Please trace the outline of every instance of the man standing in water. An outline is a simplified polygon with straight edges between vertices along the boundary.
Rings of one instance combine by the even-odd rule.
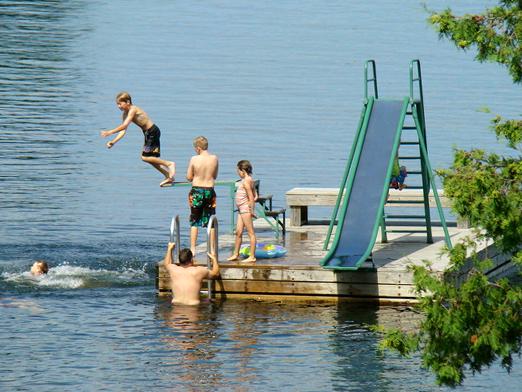
[[[193,145],[197,155],[193,156],[190,161],[186,176],[188,181],[192,183],[192,188],[189,194],[189,206],[191,210],[190,219],[190,224],[191,228],[190,235],[190,249],[195,256],[198,231],[198,227],[207,227],[211,215],[215,214],[216,200],[216,194],[214,190],[215,181],[218,174],[218,156],[208,153],[208,140],[202,136],[198,136],[193,140]],[[215,242],[211,241],[212,245]]]
[[[176,244],[169,242],[166,254],[164,260],[164,265],[168,272],[170,277],[173,296],[172,303],[186,305],[198,305],[200,302],[200,292],[203,280],[216,278],[219,274],[219,264],[214,254],[208,254],[212,262],[212,269],[208,269],[207,267],[194,265],[193,255],[190,249],[185,248],[180,251],[179,257],[180,261],[179,265],[173,264],[172,252],[175,248]]]

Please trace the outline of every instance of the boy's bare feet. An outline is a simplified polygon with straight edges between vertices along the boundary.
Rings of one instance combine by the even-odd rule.
[[[237,254],[238,255],[233,255],[228,258],[227,257],[227,261],[235,261],[239,260],[239,255]]]
[[[170,162],[167,167],[168,168],[169,176],[173,181],[175,174],[175,164],[174,162]]]
[[[171,186],[174,182],[174,178],[169,178],[171,177],[167,178],[163,181],[160,183],[160,187],[162,187]]]
[[[256,262],[256,258],[251,256],[252,257],[249,257],[243,260],[241,260],[241,262],[246,263],[252,263]]]

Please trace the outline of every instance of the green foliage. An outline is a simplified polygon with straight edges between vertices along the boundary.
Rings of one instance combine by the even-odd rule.
[[[402,355],[420,352],[424,367],[435,372],[437,383],[452,386],[460,385],[464,378],[464,371],[480,372],[498,359],[508,372],[512,365],[512,356],[521,353],[522,333],[522,284],[505,279],[495,282],[489,281],[486,272],[493,264],[492,260],[482,259],[477,255],[475,242],[468,238],[447,251],[451,263],[442,276],[434,275],[429,262],[422,266],[412,267],[419,308],[425,317],[418,331],[407,334],[397,330],[386,331],[380,347],[396,350]],[[493,239],[500,250],[512,254],[514,264],[522,267],[522,165],[520,153],[522,138],[522,120],[505,120],[498,116],[492,120],[492,127],[499,140],[504,140],[514,153],[506,157],[476,149],[470,151],[456,150],[452,168],[438,172],[442,176],[445,195],[452,199],[453,210],[480,230],[476,235]],[[483,14],[456,16],[448,9],[440,13],[432,12],[429,20],[437,29],[441,37],[451,39],[460,49],[476,48],[478,61],[493,61],[506,66],[515,83],[522,82],[522,1],[504,0],[498,6],[486,10]]]
[[[480,260],[473,249],[469,258],[469,244],[458,244],[449,253],[452,267],[441,277],[434,276],[428,266],[412,266],[417,291],[420,301],[418,306],[425,316],[417,333],[404,333],[398,330],[388,330],[380,344],[381,349],[392,349],[398,351],[401,355],[408,356],[417,351],[421,354],[423,366],[435,373],[437,383],[455,387],[463,382],[465,369],[469,369],[473,372],[479,372],[500,358],[502,367],[509,371],[512,365],[512,355],[520,354],[522,339],[522,288],[518,286],[511,286],[506,279],[495,283],[489,282],[484,272],[491,262],[490,260]],[[454,272],[462,270],[464,261],[471,259],[472,266],[463,282],[459,283]]]
[[[481,62],[486,61],[496,62],[506,66],[514,81],[518,83],[522,81],[522,10],[520,1],[514,0],[505,0],[500,2],[498,6],[488,9],[482,14],[469,14],[462,16],[456,16],[448,9],[440,13],[432,12],[429,21],[437,30],[441,38],[446,38],[455,43],[456,46],[464,50],[474,47],[477,49],[476,59]]]
[[[498,138],[505,138],[510,148],[517,149],[517,145],[522,142],[522,120],[512,120],[502,121],[501,116],[497,116],[492,120],[493,124],[493,129],[496,134]]]
[[[484,229],[486,237],[493,238],[501,249],[507,251],[516,251],[522,242],[522,161],[519,157],[502,157],[495,154],[488,154],[482,150],[473,150],[469,151],[457,150],[455,154],[453,166],[447,170],[438,171],[443,179],[445,195],[451,198],[454,211],[463,217],[467,218],[472,226]]]

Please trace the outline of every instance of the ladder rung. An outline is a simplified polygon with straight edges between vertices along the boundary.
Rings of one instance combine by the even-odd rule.
[[[415,126],[403,126],[402,129],[405,130],[415,130],[418,128]]]
[[[424,188],[421,186],[412,186],[408,185],[407,188],[410,189],[417,190],[421,190]]]
[[[401,156],[397,158],[400,160],[410,160],[421,159],[421,157],[411,156],[402,156],[401,158]]]
[[[427,230],[385,230],[387,234],[388,233],[427,233]]]
[[[394,219],[403,218],[420,219],[424,219],[427,217],[424,215],[405,215],[395,214],[393,215],[387,215],[386,214],[385,219]]]
[[[388,200],[387,203],[390,204],[424,204],[424,201],[422,200]]]
[[[418,175],[422,174],[422,171],[408,171],[407,174],[410,175],[410,174],[413,175]]]
[[[419,142],[411,141],[401,141],[401,143],[399,144],[404,145],[419,145]]]

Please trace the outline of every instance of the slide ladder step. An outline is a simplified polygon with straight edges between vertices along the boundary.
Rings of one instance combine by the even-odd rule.
[[[385,217],[385,219],[404,219],[402,218],[411,219],[424,219],[427,217],[424,215],[417,215],[391,214],[387,214]]]
[[[387,204],[424,204],[424,201],[422,200],[389,200],[388,199]]]
[[[426,233],[429,231],[425,230],[410,230],[406,229],[404,230],[386,230],[386,233]]]

